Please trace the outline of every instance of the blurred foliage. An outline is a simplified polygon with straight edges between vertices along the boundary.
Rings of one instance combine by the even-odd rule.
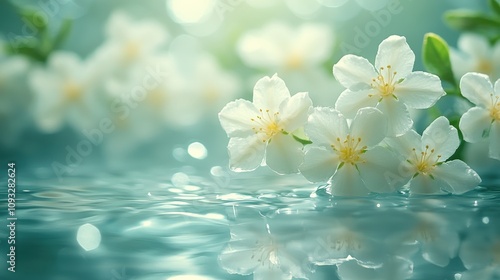
[[[500,31],[500,4],[498,0],[488,0],[491,9],[494,13],[488,13],[466,10],[452,10],[445,13],[444,16],[445,22],[450,26],[461,31],[480,33],[488,37],[491,42],[494,43],[500,40],[499,29]]]
[[[25,22],[24,28],[29,28],[32,34],[28,35],[15,36],[13,43],[8,46],[7,51],[13,54],[20,54],[37,61],[45,62],[51,53],[59,48],[71,32],[72,21],[68,19],[63,20],[54,36],[49,28],[49,23],[47,18],[40,15],[38,10],[31,8],[27,8],[20,6],[14,6],[15,9],[20,18]]]

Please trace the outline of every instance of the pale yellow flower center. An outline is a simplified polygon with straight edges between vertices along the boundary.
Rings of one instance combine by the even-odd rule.
[[[382,98],[393,96],[394,91],[396,82],[395,77],[398,73],[396,71],[392,71],[392,69],[391,65],[387,65],[386,67],[380,67],[379,74],[377,77],[372,79],[371,87],[378,90],[379,93]],[[370,97],[372,96],[371,94]]]
[[[362,155],[366,151],[367,147],[365,146],[360,146],[362,139],[360,138],[354,138],[347,134],[346,140],[342,140],[339,138],[335,139],[338,141],[330,146],[338,153],[340,162],[344,164],[347,163],[354,165],[361,162],[364,162]]]
[[[490,75],[493,73],[493,66],[492,62],[485,59],[481,59],[478,63],[476,67],[476,70],[481,73],[485,74]]]
[[[415,148],[412,149],[413,153],[413,158],[406,160],[410,163],[416,168],[416,172],[422,174],[426,175],[430,175],[434,169],[438,164],[440,159],[443,156],[438,155],[434,158],[435,149],[430,149],[428,145],[426,145],[426,149],[420,153],[417,153]]]
[[[291,53],[293,54],[289,55],[286,61],[286,68],[289,69],[300,69],[303,65],[303,60],[302,56],[294,53]]]
[[[270,239],[264,241],[264,242],[260,240],[256,241],[256,248],[252,252],[251,259],[255,259],[262,266],[266,265],[270,268],[279,265],[278,252],[279,247],[274,240]]]
[[[140,45],[137,43],[133,41],[131,41],[126,43],[123,49],[123,57],[128,61],[136,59],[139,55],[140,51]]]
[[[414,238],[423,242],[429,243],[435,240],[437,236],[437,234],[435,226],[425,221],[421,221],[416,227],[414,231]]]
[[[220,91],[218,90],[213,86],[208,86],[203,93],[203,97],[207,102],[211,104],[216,103],[219,99],[221,95]]]
[[[75,101],[80,99],[83,92],[83,89],[81,85],[77,83],[72,81],[69,81],[63,84],[63,93],[66,100],[71,101]]]
[[[491,94],[490,97],[491,97],[492,105],[490,109],[490,115],[493,121],[500,121],[500,96],[493,96],[493,94]]]
[[[334,250],[339,251],[343,249],[350,250],[358,250],[362,247],[358,237],[352,232],[348,230],[337,236],[332,236],[334,235],[329,236],[329,240],[328,244],[330,248]]]
[[[265,142],[272,138],[276,133],[284,132],[283,128],[279,125],[279,112],[272,113],[269,109],[263,110],[264,109],[259,109],[260,114],[255,117],[250,119],[256,125],[251,129],[257,134],[261,133],[265,135],[263,142]]]
[[[156,87],[147,93],[146,102],[151,105],[151,106],[157,110],[159,110],[163,109],[167,101],[167,95],[162,88],[158,87]]]

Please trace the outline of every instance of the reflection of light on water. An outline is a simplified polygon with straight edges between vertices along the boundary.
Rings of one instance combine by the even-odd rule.
[[[189,176],[186,174],[182,172],[176,172],[178,173],[173,174],[171,178],[172,184],[177,187],[181,187],[187,185],[189,182]]]
[[[144,227],[148,227],[152,225],[152,222],[150,220],[146,220],[142,222],[141,221],[141,225]]]
[[[166,279],[167,280],[211,280],[214,278],[204,277],[206,276],[194,275],[176,275],[178,276],[173,276]]]
[[[100,244],[101,240],[101,235],[99,229],[97,229],[94,225],[90,224],[87,223],[79,227],[77,234],[77,241],[82,248],[87,251],[93,250],[97,248]]]
[[[188,154],[192,157],[196,159],[201,159],[199,160],[206,158],[207,154],[207,150],[203,144],[199,142],[192,142],[188,147]]]
[[[166,215],[179,215],[191,217],[196,218],[206,219],[217,220],[224,220],[225,218],[225,216],[217,213],[209,213],[202,215],[204,214],[200,214],[185,212],[169,212],[171,213],[166,213]]]
[[[484,217],[483,216],[482,221],[484,224],[488,224],[489,222],[489,217]]]
[[[200,21],[210,13],[213,9],[215,5],[215,0],[171,0],[167,2],[167,6],[170,10],[176,21],[180,23],[196,23]]]

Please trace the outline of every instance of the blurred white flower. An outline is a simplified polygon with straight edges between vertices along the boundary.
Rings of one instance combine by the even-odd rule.
[[[103,112],[102,104],[98,99],[95,87],[95,82],[92,78],[92,69],[74,53],[60,51],[52,53],[48,60],[47,65],[41,68],[34,69],[30,75],[29,79],[29,83],[34,94],[35,98],[34,112],[35,120],[41,130],[50,133],[61,129],[64,124],[68,124],[77,130],[94,125],[95,119]]]
[[[253,103],[242,99],[231,102],[224,107],[219,114],[220,123],[230,138],[228,146],[231,170],[240,171],[248,171],[256,169],[262,162],[265,156],[265,162],[271,169],[280,174],[297,172],[303,157],[302,144],[294,139],[292,133],[303,126],[306,122],[312,103],[307,93],[303,92],[291,96],[283,80],[276,75],[270,77],[264,77],[256,83],[253,93]]]
[[[318,66],[329,58],[333,43],[332,32],[328,26],[317,24],[307,23],[295,29],[283,23],[275,22],[269,24],[262,29],[251,31],[244,35],[239,41],[237,47],[237,51],[244,62],[248,65],[257,68],[274,69],[280,73],[288,70],[309,68]]]
[[[180,56],[172,55],[173,64],[173,69],[166,82],[166,86],[169,87],[171,98],[169,108],[166,112],[168,122],[173,125],[189,125],[198,122],[202,119],[211,120],[215,113],[220,111],[226,103],[240,95],[241,91],[241,84],[239,79],[232,73],[223,69],[214,56],[201,50],[199,53],[189,53],[192,59],[187,60]]]
[[[387,138],[386,143],[395,150],[402,160],[401,165],[399,169],[401,180],[409,180],[409,189],[411,194],[426,194],[441,193],[444,191],[460,194],[473,189],[482,181],[477,173],[461,160],[445,161],[454,154],[460,143],[457,130],[449,124],[448,119],[442,116],[435,120],[426,128],[421,136],[412,129],[402,136],[395,138]]]
[[[105,42],[94,51],[90,58],[91,63],[95,64],[96,70],[101,75],[109,74],[118,75],[122,71],[141,63],[155,55],[165,47],[169,37],[167,30],[159,23],[152,20],[134,20],[122,11],[115,11],[110,17],[105,28],[107,38]]]
[[[353,55],[345,55],[338,63],[333,66],[334,77],[347,89],[340,96],[336,103],[336,109],[349,118],[353,118],[358,109],[365,107],[376,107],[388,117],[389,123],[389,135],[400,136],[411,128],[413,122],[409,115],[408,108],[423,109],[433,106],[440,97],[445,95],[439,77],[425,72],[412,72],[415,56],[406,41],[405,37],[392,35],[380,43],[374,66],[365,58]]]
[[[299,168],[301,173],[310,181],[317,182],[330,180],[329,192],[333,195],[367,195],[370,191],[377,192],[389,192],[400,186],[390,184],[386,177],[387,171],[398,167],[398,161],[388,150],[377,145],[386,137],[387,129],[387,121],[385,116],[378,110],[374,108],[366,108],[359,110],[350,126],[344,116],[334,109],[326,108],[316,108],[309,118],[308,122],[305,127],[305,131],[313,143],[306,152],[303,163]]]
[[[497,42],[493,47],[485,37],[477,34],[465,33],[458,38],[458,50],[454,49],[450,49],[450,58],[455,78],[458,80],[465,74],[469,72],[479,72],[488,75],[493,80],[500,79],[500,42]]]
[[[359,280],[363,279],[380,280],[398,280],[411,279],[413,272],[413,263],[405,258],[397,257],[393,257],[386,260],[382,266],[373,268],[360,265],[356,260],[351,260],[338,265],[338,275],[341,280]]]
[[[496,81],[494,88],[487,75],[476,73],[467,73],[462,78],[460,84],[462,95],[476,106],[468,110],[460,119],[459,126],[465,141],[473,143],[481,142],[485,139],[489,139],[489,157],[500,160],[500,79]]]
[[[339,84],[320,68],[331,56],[333,41],[333,30],[327,26],[317,23],[307,23],[296,28],[281,22],[272,22],[260,29],[254,30],[244,34],[238,42],[237,49],[239,55],[246,65],[272,73],[278,73],[283,78],[288,81],[287,84],[291,91],[296,92],[303,91],[304,84],[308,86],[307,90],[315,104],[325,106],[333,105],[341,90]]]
[[[466,239],[462,243],[459,253],[460,258],[465,267],[468,271],[462,273],[460,280],[472,280],[481,279],[490,280],[499,279],[500,275],[500,240],[498,230],[479,228],[474,227],[474,231],[473,234],[468,234]]]
[[[434,213],[426,212],[419,212],[415,214],[415,219],[411,219],[411,225],[409,230],[397,232],[395,237],[392,237],[394,241],[403,244],[411,244],[419,247],[422,257],[427,261],[433,264],[441,267],[445,267],[449,264],[450,260],[456,257],[460,243],[458,232],[455,227],[458,227],[458,223],[450,223],[449,218]]]
[[[239,224],[231,227],[231,239],[219,256],[219,261],[222,267],[231,274],[235,274],[248,275],[253,273],[253,280],[283,279],[302,278],[307,279],[301,260],[305,258],[305,254],[296,250],[293,246],[287,246],[286,242],[281,241],[274,231],[274,229],[269,223],[263,224],[253,222]]]
[[[27,75],[31,65],[29,61],[23,57],[19,56],[14,56],[7,54],[4,50],[3,42],[0,40],[0,131],[2,131],[2,137],[0,137],[0,144],[9,146],[15,144],[18,137],[24,130],[29,123],[32,117],[31,113],[32,97],[31,93],[27,85]]]
[[[363,228],[363,224],[360,220],[356,220],[345,218],[332,218],[331,214],[315,218],[311,217],[305,221],[307,230],[310,235],[302,241],[304,249],[308,252],[310,261],[316,265],[333,265],[340,264],[353,259],[365,265],[379,265],[383,262],[379,253],[381,248],[379,240],[373,238],[366,233],[372,233]]]

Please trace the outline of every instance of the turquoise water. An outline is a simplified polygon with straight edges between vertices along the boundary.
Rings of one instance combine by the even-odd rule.
[[[486,178],[484,186],[460,196],[409,196],[405,194],[374,195],[362,198],[332,198],[299,176],[281,177],[269,174],[231,174],[221,167],[214,167],[203,172],[190,169],[135,171],[109,173],[96,171],[58,181],[46,170],[25,171],[18,180],[16,212],[16,273],[7,271],[6,242],[1,243],[1,279],[94,279],[113,280],[136,279],[253,279],[252,272],[266,279],[290,279],[290,275],[311,279],[390,279],[465,279],[476,272],[475,279],[499,279],[500,255],[500,203],[499,180]],[[2,192],[2,208],[6,208],[6,193]],[[2,229],[0,241],[7,240],[7,232]],[[7,224],[6,212],[2,210],[1,222]]]

